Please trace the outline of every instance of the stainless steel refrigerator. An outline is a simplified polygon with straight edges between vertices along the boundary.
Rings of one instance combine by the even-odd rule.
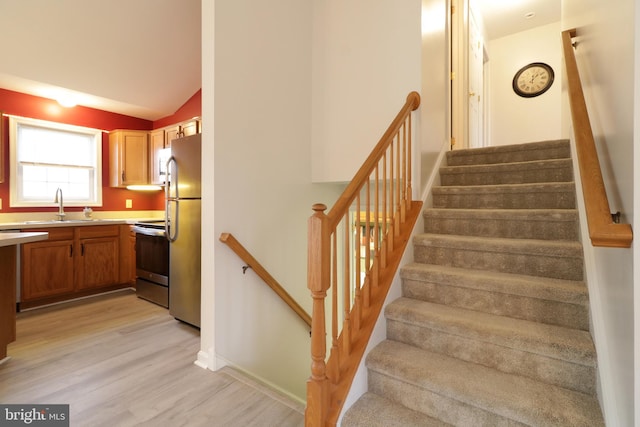
[[[168,182],[165,188],[166,208],[166,236],[170,243],[169,294],[169,312],[177,319],[200,328],[201,274],[201,135],[198,134],[173,140],[171,144],[171,155],[167,163]]]

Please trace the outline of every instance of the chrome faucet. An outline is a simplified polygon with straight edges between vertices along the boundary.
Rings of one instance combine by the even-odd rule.
[[[65,215],[63,204],[63,197],[61,188],[58,187],[56,191],[54,202],[54,203],[58,203],[58,207],[59,209],[57,214],[58,220],[63,221],[66,214]]]

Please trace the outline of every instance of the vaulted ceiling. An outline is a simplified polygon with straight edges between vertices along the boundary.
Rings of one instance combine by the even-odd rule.
[[[0,0],[0,42],[2,46],[0,65],[0,87],[21,92],[55,99],[65,93],[73,96],[78,104],[150,120],[155,120],[172,114],[201,88],[201,0]],[[472,3],[482,16],[490,39],[560,20],[560,0],[473,0]],[[535,12],[534,18],[525,19],[527,12]]]
[[[65,92],[74,96],[77,104],[151,120],[155,120],[172,114],[201,88],[201,0],[0,0],[0,88],[56,99]]]

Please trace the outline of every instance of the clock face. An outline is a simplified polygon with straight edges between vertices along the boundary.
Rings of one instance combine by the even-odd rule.
[[[544,63],[532,63],[525,66],[518,71],[513,78],[512,87],[516,94],[523,97],[533,97],[541,95],[551,87],[554,79],[554,71],[550,66]]]

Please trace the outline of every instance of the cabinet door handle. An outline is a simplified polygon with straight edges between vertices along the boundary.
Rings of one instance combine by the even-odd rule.
[[[125,179],[125,171],[122,171],[122,182],[123,182],[127,181]]]
[[[84,243],[81,243],[81,256],[84,256]]]
[[[72,258],[73,256],[73,244],[71,244],[70,247],[70,253],[69,257]]]

